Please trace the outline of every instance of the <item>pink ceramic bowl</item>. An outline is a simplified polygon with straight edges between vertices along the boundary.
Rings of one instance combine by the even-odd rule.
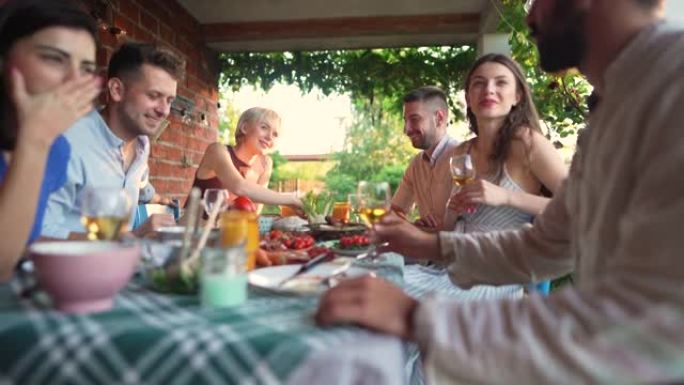
[[[114,242],[47,242],[34,244],[30,248],[30,253],[35,265],[37,281],[39,285],[51,298],[56,308],[61,311],[72,313],[88,313],[108,310],[112,308],[114,297],[119,290],[126,285],[137,265],[140,257],[140,247],[136,245],[124,245]]]

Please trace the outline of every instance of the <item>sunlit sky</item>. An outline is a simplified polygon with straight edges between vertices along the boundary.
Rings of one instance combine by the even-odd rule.
[[[298,87],[289,85],[275,85],[268,93],[249,87],[244,87],[239,92],[230,95],[233,105],[241,112],[251,107],[257,106],[270,108],[276,111],[282,118],[282,129],[276,144],[277,150],[284,155],[297,155],[324,154],[341,150],[344,143],[346,126],[352,121],[350,98],[344,95],[338,95],[325,96],[317,90],[303,96]]]

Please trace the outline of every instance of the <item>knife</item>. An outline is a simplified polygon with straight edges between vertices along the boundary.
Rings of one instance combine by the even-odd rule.
[[[310,260],[304,264],[300,266],[300,268],[290,276],[286,278],[278,284],[278,287],[282,287],[286,283],[292,280],[302,274],[312,269],[312,268],[325,261],[334,254],[329,251],[325,251]]]

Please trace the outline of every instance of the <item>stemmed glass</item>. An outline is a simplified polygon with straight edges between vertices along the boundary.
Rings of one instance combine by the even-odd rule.
[[[112,188],[100,187],[98,188],[87,188],[84,192],[83,198],[81,204],[81,221],[87,232],[87,236],[89,240],[117,240],[125,230],[129,221],[131,212],[131,203],[129,198],[123,189],[117,188]]]
[[[228,206],[229,192],[225,189],[220,189],[212,188],[204,190],[203,201],[203,206],[208,217],[216,205],[220,205],[219,211],[224,211]]]
[[[355,223],[359,223],[360,219],[360,195],[357,193],[348,194],[348,199],[347,201],[349,205],[350,209],[350,222]]]
[[[448,208],[449,205],[453,196],[460,191],[463,186],[474,181],[476,176],[476,172],[470,154],[466,154],[462,155],[457,155],[450,157],[449,163],[453,186],[450,198],[447,204],[447,216],[450,210]],[[465,209],[466,214],[473,214],[476,208],[472,205],[468,205]]]
[[[358,189],[357,196],[358,200],[357,205],[357,211],[360,217],[366,226],[371,229],[373,225],[380,221],[383,216],[389,212],[391,201],[391,190],[388,182],[371,182],[361,181],[358,185]],[[376,244],[372,243],[369,248],[367,257],[377,257]]]

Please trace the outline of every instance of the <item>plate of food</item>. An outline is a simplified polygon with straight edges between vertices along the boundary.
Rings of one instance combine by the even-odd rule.
[[[315,241],[313,237],[305,233],[281,231],[282,230],[272,230],[263,237],[260,243],[260,249],[266,256],[272,265],[276,265],[304,263],[313,257],[323,252],[323,248],[318,247],[314,247]]]
[[[257,269],[249,273],[248,280],[249,284],[254,287],[278,294],[303,296],[314,295],[319,295],[329,288],[328,282],[331,281],[328,277],[334,277],[336,281],[357,277],[371,273],[371,270],[360,267],[352,266],[350,261],[345,258],[338,258],[329,262],[325,262],[315,266],[310,270],[291,280],[280,286],[281,283],[291,276],[300,268],[301,264],[293,265],[285,265],[268,267]]]
[[[343,236],[337,241],[331,243],[331,249],[335,254],[345,256],[356,256],[360,254],[365,253],[369,250],[370,245],[370,241],[367,235],[351,235],[349,236]]]

